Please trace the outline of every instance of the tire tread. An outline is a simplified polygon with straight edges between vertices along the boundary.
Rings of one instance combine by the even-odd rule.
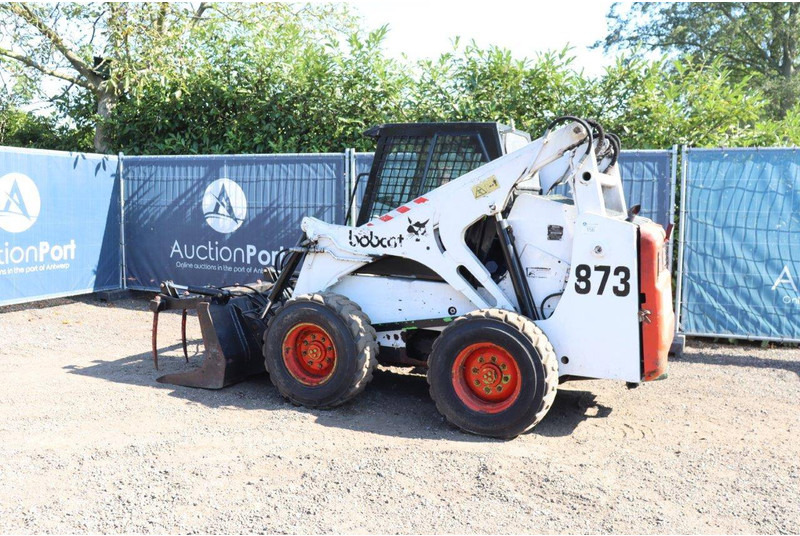
[[[515,329],[530,342],[540,355],[545,373],[545,391],[540,408],[531,424],[520,433],[524,433],[535,427],[545,416],[553,404],[558,388],[558,366],[555,351],[544,333],[533,321],[522,315],[508,310],[494,308],[473,311],[455,319],[446,330],[469,319],[485,319],[499,321]],[[436,395],[434,385],[431,380],[431,368],[427,377],[430,395],[434,401],[440,414],[447,416],[446,412]],[[438,336],[433,344],[431,354],[435,354],[442,336]]]
[[[377,365],[377,357],[378,351],[377,334],[370,322],[368,315],[354,302],[344,296],[329,292],[322,292],[297,296],[288,301],[277,310],[270,320],[264,334],[264,352],[266,353],[266,339],[273,321],[284,307],[299,301],[308,301],[320,304],[332,310],[344,321],[354,340],[357,352],[357,363],[350,387],[344,394],[335,400],[324,404],[310,405],[296,400],[291,393],[276,385],[283,396],[293,404],[316,408],[330,408],[338,406],[348,401],[363,391],[372,378],[374,370]],[[265,357],[265,366],[269,374],[269,360]]]

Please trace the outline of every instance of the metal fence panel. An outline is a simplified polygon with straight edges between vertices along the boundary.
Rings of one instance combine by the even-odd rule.
[[[330,222],[343,223],[346,202],[345,154],[125,157],[124,161],[126,273],[127,287],[137,289],[156,289],[161,280],[168,279],[191,285],[247,283],[260,277],[262,267],[273,264],[279,251],[294,245],[299,237],[301,217],[311,216]]]
[[[638,204],[642,205],[640,215],[651,219],[665,228],[674,221],[674,203],[672,186],[674,182],[673,157],[674,151],[623,151],[619,159],[621,175],[627,203],[629,207]]]
[[[687,335],[724,336],[755,339],[800,341],[800,184],[800,152],[796,149],[689,149],[684,154],[685,177],[683,181],[682,240],[680,328]]]
[[[99,155],[0,147],[0,306],[55,297],[75,295],[116,288],[120,286],[120,227],[119,218],[120,196],[116,157]]]

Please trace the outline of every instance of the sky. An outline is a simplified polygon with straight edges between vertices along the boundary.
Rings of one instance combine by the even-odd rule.
[[[515,57],[533,57],[536,53],[548,50],[559,50],[568,44],[572,46],[576,59],[575,67],[591,75],[601,74],[604,66],[613,62],[613,56],[606,56],[601,49],[590,49],[591,45],[606,36],[606,17],[613,2],[608,0],[579,1],[569,0],[550,1],[466,0],[457,1],[451,0],[348,0],[350,4],[362,15],[368,28],[376,28],[385,24],[389,24],[389,32],[384,45],[389,55],[400,58],[404,53],[412,60],[436,56],[451,49],[452,38],[459,35],[463,42],[473,39],[481,46],[496,45],[510,49]]]

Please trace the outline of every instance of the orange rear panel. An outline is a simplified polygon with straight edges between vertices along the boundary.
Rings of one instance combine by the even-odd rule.
[[[640,224],[639,252],[640,260],[640,292],[644,300],[641,307],[649,320],[641,323],[642,343],[643,381],[653,381],[666,372],[668,355],[674,334],[675,319],[672,302],[671,277],[668,265],[665,230],[659,225],[651,222]]]

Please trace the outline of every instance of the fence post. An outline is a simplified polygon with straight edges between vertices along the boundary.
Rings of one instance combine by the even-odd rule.
[[[670,222],[675,224],[675,217],[677,185],[678,145],[673,145],[672,148],[671,171],[670,176],[670,201],[669,208]],[[669,268],[671,273],[674,265],[673,259],[675,239],[675,235],[673,231],[668,247]]]
[[[124,175],[124,152],[118,152],[118,165],[117,170],[119,182],[120,194],[120,211],[119,215],[120,219],[120,258],[121,262],[120,269],[120,288],[124,290],[127,286],[126,261],[125,232],[125,200]]]
[[[355,227],[358,215],[356,213],[356,197],[353,193],[357,185],[356,151],[353,147],[348,150],[348,167],[349,171],[348,180],[348,200],[351,200],[349,208],[350,217],[350,221],[344,223]]]
[[[681,321],[682,285],[684,258],[685,242],[686,200],[687,193],[686,193],[688,150],[684,144],[681,151],[681,185],[679,215],[678,263],[678,270],[676,284],[675,306],[676,320],[676,332],[681,332]]]
[[[343,225],[347,225],[348,211],[349,190],[350,176],[350,160],[349,155],[350,149],[346,147],[343,153],[344,168],[343,185],[344,194],[343,209]]]

